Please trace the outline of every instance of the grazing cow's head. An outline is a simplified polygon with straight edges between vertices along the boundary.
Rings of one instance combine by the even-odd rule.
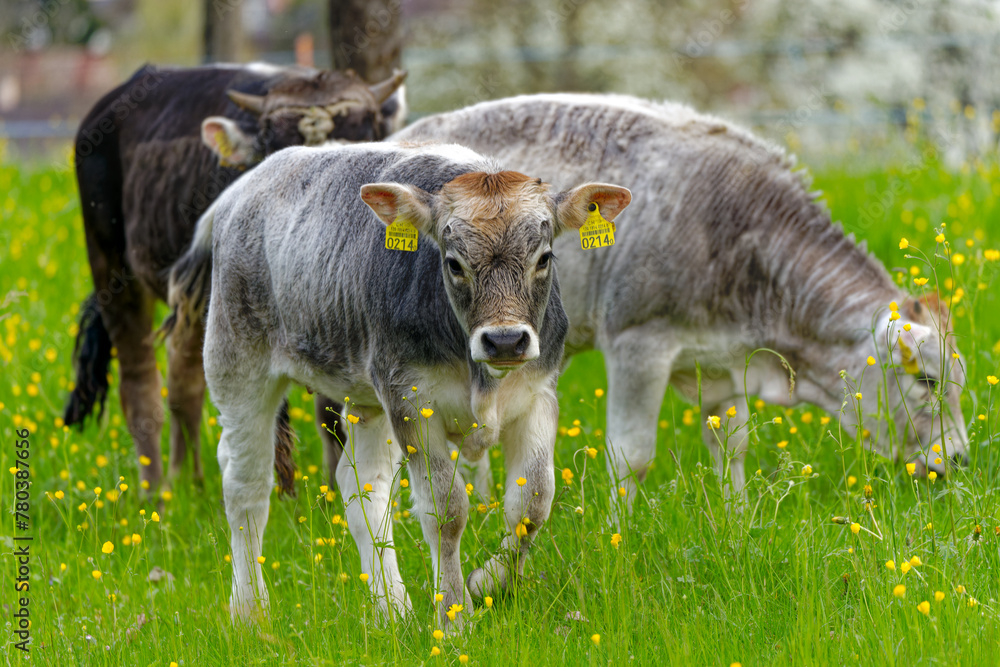
[[[596,202],[604,218],[611,221],[631,202],[631,194],[626,188],[603,184],[587,184],[559,194],[550,194],[548,185],[514,171],[465,173],[446,184],[434,195],[409,185],[386,183],[363,185],[361,197],[387,225],[399,218],[410,221],[422,234],[432,237],[440,247],[443,277],[452,308],[468,337],[472,360],[486,363],[491,376],[500,377],[539,356],[539,332],[549,299],[554,269],[552,242],[561,231],[580,228],[587,219],[589,207]]]
[[[939,474],[946,474],[948,462],[963,464],[966,460],[968,440],[965,421],[960,404],[960,396],[966,381],[965,362],[955,346],[949,310],[935,295],[909,299],[898,304],[899,317],[893,320],[890,312],[883,315],[876,331],[877,357],[890,362],[886,367],[884,384],[879,365],[868,367],[861,387],[864,424],[881,448],[886,448],[889,441],[885,413],[892,414],[896,435],[891,441],[902,444],[902,451],[881,451],[882,454],[895,458],[902,454],[907,462],[915,462],[920,473],[932,470]]]
[[[347,142],[364,142],[381,140],[395,128],[396,116],[405,114],[405,104],[401,92],[397,99],[389,100],[405,79],[406,73],[398,71],[386,81],[370,86],[351,71],[346,72],[309,70],[307,75],[295,74],[274,86],[264,95],[254,95],[232,90],[226,92],[231,101],[258,118],[258,130],[255,135],[244,132],[234,120],[223,116],[211,116],[202,122],[202,140],[217,155],[224,166],[250,167],[275,151],[294,145],[316,146],[332,140]]]

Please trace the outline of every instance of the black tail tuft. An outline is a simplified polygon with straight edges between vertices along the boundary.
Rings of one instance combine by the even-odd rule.
[[[290,424],[290,419],[288,411],[288,403],[287,398],[283,401],[276,423],[275,442],[275,454],[274,467],[278,477],[279,494],[287,494],[293,497],[297,495],[294,482],[295,478],[296,466],[292,454],[294,450],[294,433]]]
[[[107,376],[112,354],[112,342],[101,318],[95,293],[91,294],[84,302],[81,312],[78,331],[73,356],[76,378],[76,384],[68,400],[64,413],[64,421],[66,425],[76,425],[82,429],[84,421],[94,411],[95,403],[98,409],[97,417],[102,415],[109,386]]]

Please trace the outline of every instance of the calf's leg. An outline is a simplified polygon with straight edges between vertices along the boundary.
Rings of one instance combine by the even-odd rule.
[[[287,381],[260,374],[247,376],[212,367],[211,352],[207,347],[207,376],[213,399],[220,411],[222,434],[218,449],[226,514],[230,529],[233,576],[230,609],[234,619],[252,619],[259,610],[266,614],[268,606],[268,596],[258,559],[262,554],[262,540],[268,517],[270,495],[273,488],[274,442],[278,411]]]
[[[552,386],[536,397],[528,413],[518,418],[503,430],[501,438],[507,469],[507,476],[504,499],[504,512],[510,533],[503,538],[500,550],[485,563],[483,567],[472,572],[468,580],[468,589],[477,599],[493,594],[508,586],[511,580],[523,573],[524,559],[538,531],[549,515],[555,488],[553,459],[558,417],[558,406],[553,379]]]
[[[462,478],[457,468],[457,462],[451,460],[444,426],[439,416],[434,415],[429,418],[411,416],[405,406],[392,412],[392,424],[402,450],[412,447],[417,451],[408,457],[414,511],[419,517],[424,537],[430,549],[435,580],[435,588],[443,597],[437,608],[443,625],[463,623],[463,614],[471,614],[473,610],[472,600],[466,588],[460,562],[460,540],[467,522],[469,503]],[[404,389],[400,388],[387,395],[394,396],[404,395]],[[460,605],[464,608],[458,612],[453,605]]]
[[[152,321],[154,302],[152,295],[133,277],[128,283],[124,281],[121,290],[114,294],[98,288],[97,296],[105,326],[116,349],[119,363],[120,399],[128,430],[134,442],[139,464],[141,488],[154,492],[162,478],[162,464],[160,440],[164,418],[161,391],[161,380],[154,353]]]
[[[347,442],[347,437],[341,416],[342,405],[333,400],[320,394],[316,394],[314,403],[316,423],[323,445],[324,459],[329,472],[330,485],[336,484],[338,464],[343,450],[343,444]]]
[[[743,497],[745,485],[745,474],[744,463],[749,435],[747,424],[749,417],[746,397],[740,395],[731,400],[711,406],[705,413],[706,423],[702,425],[705,442],[715,461],[715,468],[727,498],[733,493],[738,499]],[[720,416],[720,429],[712,429],[707,424],[708,416]],[[736,407],[736,416],[731,418],[725,414],[732,407]],[[725,473],[728,466],[730,484],[725,483]]]
[[[188,446],[192,449],[194,478],[199,482],[203,479],[203,473],[200,452],[200,421],[204,399],[205,383],[202,356],[204,329],[203,324],[200,320],[190,326],[178,328],[168,339],[168,405],[171,413],[170,434],[170,458],[168,476],[171,481],[181,473]]]
[[[607,428],[607,448],[606,465],[612,484],[611,501],[613,507],[620,497],[620,489],[625,489],[625,510],[630,513],[637,491],[637,483],[644,481],[648,467],[656,455],[657,421],[678,349],[645,328],[638,327],[619,334],[603,347],[608,379]]]
[[[361,417],[360,423],[349,426],[344,448],[337,470],[337,482],[346,506],[346,514],[349,527],[360,554],[362,572],[368,575],[368,586],[385,614],[408,613],[412,607],[398,569],[396,552],[393,544],[392,501],[395,474],[400,466],[400,451],[398,446],[390,443],[392,432],[387,418],[382,411]]]

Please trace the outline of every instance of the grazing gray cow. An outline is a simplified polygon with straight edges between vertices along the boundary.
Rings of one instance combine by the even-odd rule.
[[[515,97],[426,118],[392,137],[397,141],[451,141],[497,157],[510,167],[538,175],[557,186],[588,179],[628,182],[636,199],[619,225],[615,250],[581,250],[579,240],[568,235],[557,243],[563,301],[572,326],[566,340],[567,355],[596,347],[603,352],[608,373],[607,464],[614,486],[626,488],[629,504],[655,452],[657,418],[668,382],[692,400],[697,400],[696,361],[702,369],[704,414],[722,416],[731,405],[737,408],[732,428],[749,419],[748,394],[782,406],[810,402],[838,416],[849,432],[859,425],[870,432],[871,444],[885,455],[911,460],[943,474],[947,458],[964,459],[968,439],[959,399],[965,380],[964,363],[952,344],[949,311],[935,296],[914,298],[894,284],[884,267],[837,227],[785,153],[731,124],[677,104],[660,104],[623,96],[562,94]],[[743,488],[747,428],[729,438],[726,455],[711,428],[703,434],[721,473],[728,467],[734,488]],[[757,348],[771,348],[785,357],[797,373],[794,391],[789,391],[788,374],[773,354],[754,355],[744,381],[746,357]],[[896,302],[901,319],[891,319],[890,304]],[[846,393],[842,369],[855,388]],[[859,407],[853,405],[855,391],[863,394]],[[899,449],[889,452],[890,432]],[[869,355],[881,365],[867,367]]]
[[[271,492],[276,414],[290,380],[332,397],[348,395],[353,437],[335,474],[347,506],[347,519],[372,591],[383,609],[410,609],[392,545],[391,501],[400,465],[407,456],[415,508],[431,552],[443,623],[453,604],[472,612],[470,593],[481,597],[522,571],[524,553],[549,513],[554,490],[553,454],[558,412],[555,390],[567,323],[559,296],[551,247],[556,234],[583,225],[594,202],[610,221],[630,202],[628,189],[591,183],[555,195],[542,181],[500,168],[496,163],[459,146],[415,147],[375,145],[292,149],[279,152],[227,189],[200,221],[192,247],[172,271],[170,297],[181,327],[190,327],[200,317],[209,261],[212,273],[204,353],[207,381],[223,427],[218,453],[232,538],[234,616],[246,616],[267,598],[258,561]],[[509,471],[503,506],[510,531],[498,553],[464,582],[458,550],[470,503],[450,455],[448,441],[460,442],[465,456],[478,461],[487,447],[501,441]],[[405,219],[419,231],[415,252],[388,250],[386,225]]]

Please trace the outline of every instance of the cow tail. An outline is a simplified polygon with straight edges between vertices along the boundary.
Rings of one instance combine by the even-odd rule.
[[[96,404],[98,419],[102,415],[109,386],[108,372],[112,356],[112,342],[103,322],[99,309],[96,294],[90,294],[85,301],[81,309],[78,332],[75,341],[73,357],[76,379],[65,408],[63,419],[67,426],[77,426],[82,429],[85,419],[93,412]]]
[[[283,402],[276,421],[275,432],[275,453],[274,466],[278,481],[278,494],[287,494],[292,497],[296,497],[295,480],[296,465],[292,456],[294,449],[294,433],[290,423],[287,397]]]
[[[160,327],[158,335],[163,336],[171,334],[176,328],[188,328],[203,317],[208,304],[211,282],[213,229],[216,206],[214,203],[199,219],[192,242],[188,249],[171,268],[168,284],[168,304],[171,312]]]

